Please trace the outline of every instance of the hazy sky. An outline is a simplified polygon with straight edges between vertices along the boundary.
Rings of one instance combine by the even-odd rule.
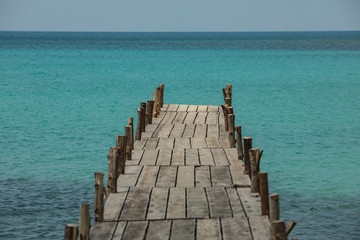
[[[360,0],[0,0],[0,30],[58,31],[305,31],[328,30],[360,30]]]

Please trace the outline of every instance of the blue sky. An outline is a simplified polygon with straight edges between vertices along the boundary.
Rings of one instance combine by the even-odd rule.
[[[360,0],[0,0],[0,31],[14,30],[37,31],[310,31],[343,30],[360,30]]]

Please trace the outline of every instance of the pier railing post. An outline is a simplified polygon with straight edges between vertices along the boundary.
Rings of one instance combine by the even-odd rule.
[[[229,134],[229,138],[230,146],[231,148],[235,148],[235,129],[234,125],[235,119],[235,115],[233,114],[229,114],[228,117]]]
[[[245,137],[243,138],[244,142],[244,158],[245,174],[250,174],[250,166],[249,151],[252,147],[252,137]]]
[[[64,240],[77,240],[79,229],[78,231],[78,226],[74,224],[66,224],[65,229],[65,231]]]
[[[128,119],[128,124],[131,128],[130,133],[130,137],[131,149],[133,149],[134,139],[134,128],[133,119],[134,118],[130,117]]]
[[[146,104],[145,102],[141,102],[140,106],[141,106],[142,109],[143,107],[143,113],[141,117],[141,132],[145,132],[145,130],[146,124],[145,126],[146,120]]]
[[[266,215],[269,216],[269,199],[268,180],[268,176],[267,172],[260,172],[259,175],[260,192],[261,202],[262,215]]]
[[[129,126],[125,126],[126,145],[126,160],[131,160],[132,158],[132,152],[131,135],[131,127]]]
[[[118,165],[118,159],[120,156],[120,148],[116,147],[110,147],[108,158],[108,174],[107,187],[108,195],[111,193],[116,193],[117,191],[117,184],[118,168],[117,163]]]
[[[143,110],[145,109],[141,108],[140,108],[136,111],[138,111],[138,119],[136,131],[135,140],[141,140],[141,136],[142,130],[141,132],[142,127],[141,125],[142,123],[141,118],[142,120]]]
[[[122,135],[118,135],[120,136],[117,136],[116,145],[119,151],[119,156],[117,156],[117,173],[116,180],[120,174],[124,174],[125,170],[126,153],[127,145],[127,140],[126,136]]]
[[[154,101],[153,100],[149,100],[147,101],[146,116],[145,125],[152,124],[153,110],[154,105]]]
[[[238,155],[238,159],[242,161],[243,161],[243,150],[242,139],[241,126],[237,126],[235,127],[236,133],[237,150]]]
[[[228,131],[228,119],[227,121],[228,117],[226,116],[228,116],[226,104],[225,104],[221,105],[221,106],[223,110],[224,119],[225,131]]]
[[[160,86],[160,108],[163,107],[164,101],[164,91],[165,85],[164,84],[160,84],[159,88]]]
[[[80,209],[79,226],[80,226],[79,229],[80,240],[89,240],[90,238],[90,205],[88,204],[80,204]]]
[[[103,221],[104,207],[104,173],[102,172],[96,172],[94,173],[95,179],[95,197],[94,206],[95,218],[95,222],[101,222]]]
[[[286,229],[285,228],[285,222],[281,220],[273,220],[275,221],[271,222],[271,240],[287,240],[287,237],[285,233]]]
[[[269,201],[270,199],[269,205],[270,209],[269,216],[270,224],[272,221],[279,220],[280,215],[279,202],[279,194],[275,193],[276,194],[270,194],[270,196]]]
[[[258,165],[260,158],[260,149],[258,148],[253,148],[249,150],[250,169],[250,174],[249,174],[251,181],[251,192],[254,193],[259,193],[259,173],[260,169],[258,168],[259,164]]]

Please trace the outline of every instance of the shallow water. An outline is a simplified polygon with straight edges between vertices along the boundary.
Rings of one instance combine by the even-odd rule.
[[[165,82],[165,103],[174,103],[219,105],[223,102],[221,88],[228,83],[233,84],[233,102],[237,125],[242,125],[243,136],[253,136],[253,145],[264,150],[261,169],[269,173],[270,191],[280,193],[281,218],[287,220],[294,219],[298,224],[291,234],[299,239],[359,239],[360,229],[360,206],[359,167],[360,149],[359,145],[360,127],[360,32],[302,33],[32,33],[0,32],[0,205],[2,209],[0,216],[0,239],[62,239],[65,223],[77,223],[79,203],[93,203],[93,172],[99,171],[107,172],[107,155],[109,147],[115,144],[115,136],[123,133],[128,117],[136,117],[136,110],[140,102],[150,99],[156,85]]]

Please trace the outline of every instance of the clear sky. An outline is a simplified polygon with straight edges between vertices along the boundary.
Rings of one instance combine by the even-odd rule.
[[[331,30],[360,30],[360,0],[0,0],[0,31],[13,30],[40,31],[308,31]]]

